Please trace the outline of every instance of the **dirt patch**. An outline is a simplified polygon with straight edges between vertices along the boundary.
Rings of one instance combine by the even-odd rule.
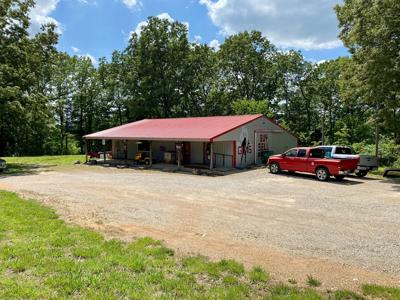
[[[380,180],[362,180],[351,178],[342,182],[319,183],[309,176],[274,176],[261,169],[220,177],[211,177],[169,173],[82,166],[73,166],[34,175],[0,178],[0,189],[14,190],[27,197],[36,199],[55,209],[65,221],[102,231],[109,238],[120,238],[127,240],[141,236],[150,236],[162,240],[179,254],[201,254],[214,258],[235,258],[247,266],[260,265],[266,268],[276,280],[287,281],[290,277],[303,284],[309,274],[323,282],[322,289],[333,288],[358,288],[360,283],[370,283],[400,285],[400,244],[398,239],[400,227],[400,198],[393,182],[384,182]]]

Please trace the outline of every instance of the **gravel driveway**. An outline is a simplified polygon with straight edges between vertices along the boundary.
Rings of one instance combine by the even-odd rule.
[[[229,256],[240,260],[247,265],[258,264],[265,266],[279,279],[298,278],[303,281],[305,275],[314,274],[331,286],[352,287],[360,281],[393,284],[400,284],[400,184],[393,181],[349,178],[341,182],[318,182],[308,175],[274,175],[267,173],[265,169],[258,169],[221,177],[212,177],[154,171],[122,170],[101,167],[73,166],[33,175],[0,177],[0,188],[16,191],[39,200],[55,208],[65,220],[104,231],[108,236],[129,239],[136,236],[148,235],[165,240],[166,244],[180,252],[200,253],[216,258]]]

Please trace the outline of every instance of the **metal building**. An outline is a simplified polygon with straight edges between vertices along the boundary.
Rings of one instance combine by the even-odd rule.
[[[134,160],[138,152],[147,153],[151,158],[150,163],[171,163],[190,167],[225,168],[233,168],[244,167],[251,164],[260,164],[264,151],[270,151],[274,153],[281,153],[290,148],[297,146],[297,138],[274,122],[262,115],[243,115],[239,116],[224,116],[154,119],[146,119],[116,127],[84,136],[84,140],[96,140],[111,141],[112,159],[121,160]]]

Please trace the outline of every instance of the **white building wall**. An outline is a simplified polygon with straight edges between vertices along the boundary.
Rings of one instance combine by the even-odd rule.
[[[204,145],[203,142],[191,142],[191,155],[190,153],[191,159],[191,163],[196,164],[203,164],[204,157],[203,154],[204,148],[203,150]]]
[[[216,142],[213,144],[213,148],[215,155],[215,167],[223,167],[232,168],[233,166],[233,142],[231,141],[223,141],[221,142]]]
[[[262,117],[214,139],[215,142],[226,141],[236,141],[236,166],[238,167],[256,163],[259,163],[258,159],[255,161],[255,153],[256,155],[259,139],[259,132],[262,132],[267,135],[268,150],[272,151],[275,154],[281,153],[289,149],[297,146],[297,138],[281,128],[266,118]],[[246,139],[247,148],[248,152],[243,157],[239,150],[245,137]]]

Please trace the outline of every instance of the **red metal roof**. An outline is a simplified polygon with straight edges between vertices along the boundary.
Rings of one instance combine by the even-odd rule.
[[[214,138],[230,131],[261,117],[261,113],[256,115],[226,116],[200,117],[177,118],[157,119],[146,119],[116,127],[84,136],[87,139],[108,139],[131,140],[163,140],[186,141],[210,141]]]

